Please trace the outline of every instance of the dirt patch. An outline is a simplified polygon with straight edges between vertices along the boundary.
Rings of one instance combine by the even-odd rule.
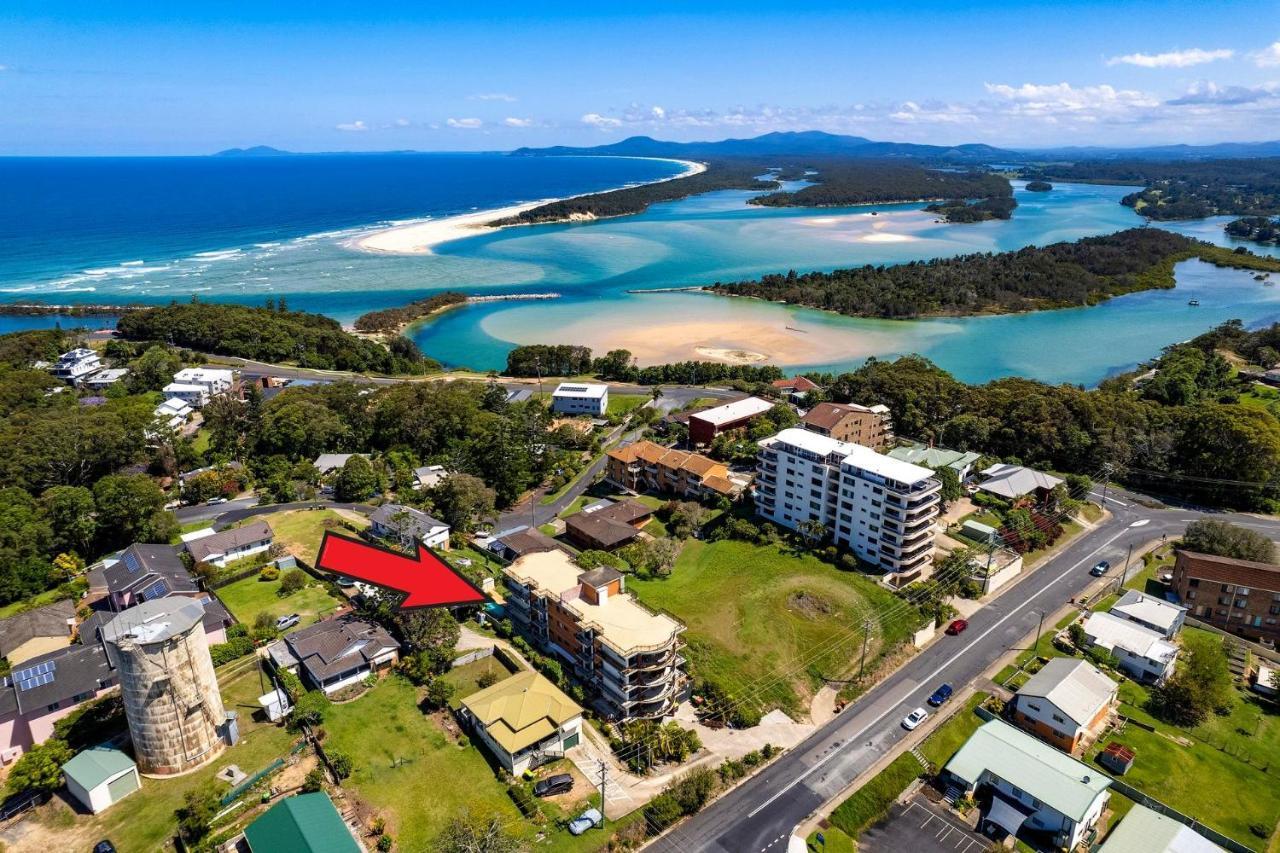
[[[830,602],[823,598],[806,591],[802,590],[791,594],[788,600],[788,608],[810,619],[815,619],[832,615],[837,610]]]

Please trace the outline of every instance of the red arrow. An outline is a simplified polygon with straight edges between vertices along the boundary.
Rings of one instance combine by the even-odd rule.
[[[401,604],[402,609],[483,603],[487,599],[482,592],[431,551],[418,542],[416,558],[381,546],[325,531],[317,563],[320,568],[396,591],[409,594]]]

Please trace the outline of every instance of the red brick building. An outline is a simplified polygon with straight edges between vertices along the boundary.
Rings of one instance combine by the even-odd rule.
[[[1189,617],[1252,640],[1272,643],[1280,639],[1280,566],[1179,550],[1174,569],[1172,585],[1182,604],[1189,608]]]

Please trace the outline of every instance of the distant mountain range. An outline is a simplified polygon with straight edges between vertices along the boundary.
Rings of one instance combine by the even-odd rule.
[[[1280,157],[1280,140],[1242,143],[1222,143],[1210,145],[1172,145],[1129,148],[1099,147],[1063,147],[1039,149],[1007,149],[976,143],[947,146],[870,140],[864,137],[815,131],[774,132],[751,138],[693,142],[662,141],[646,136],[634,136],[617,142],[594,146],[556,146],[540,148],[522,147],[510,153],[517,156],[599,155],[693,158],[748,156],[785,156],[879,158],[895,158],[976,163],[1113,159],[1180,160]],[[216,152],[218,157],[266,157],[287,156],[295,153],[263,145],[244,148],[234,148]],[[382,153],[414,153],[409,150]]]
[[[711,142],[673,142],[657,140],[646,136],[635,136],[610,144],[587,147],[556,146],[547,148],[521,148],[514,151],[514,155],[543,156],[566,155],[599,155],[689,157],[742,156],[831,156],[869,158],[904,158],[982,162],[1017,157],[1017,153],[982,144],[947,146],[875,141],[863,137],[832,134],[820,131],[775,132],[748,139],[729,139]]]

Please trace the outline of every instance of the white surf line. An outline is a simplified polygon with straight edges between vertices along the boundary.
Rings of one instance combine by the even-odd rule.
[[[961,649],[922,678],[919,684],[911,686],[886,710],[855,734],[845,739],[846,745],[856,742],[860,743],[863,736],[891,714],[896,712],[912,693],[922,685],[929,683],[945,670],[1008,620],[1023,611],[1037,597],[1087,563],[1128,530],[1127,525],[1096,548],[1088,555],[1065,570],[1047,584],[1032,597],[1004,616]],[[842,752],[844,750],[833,750],[794,779],[762,804],[748,814],[748,819],[755,816]]]

